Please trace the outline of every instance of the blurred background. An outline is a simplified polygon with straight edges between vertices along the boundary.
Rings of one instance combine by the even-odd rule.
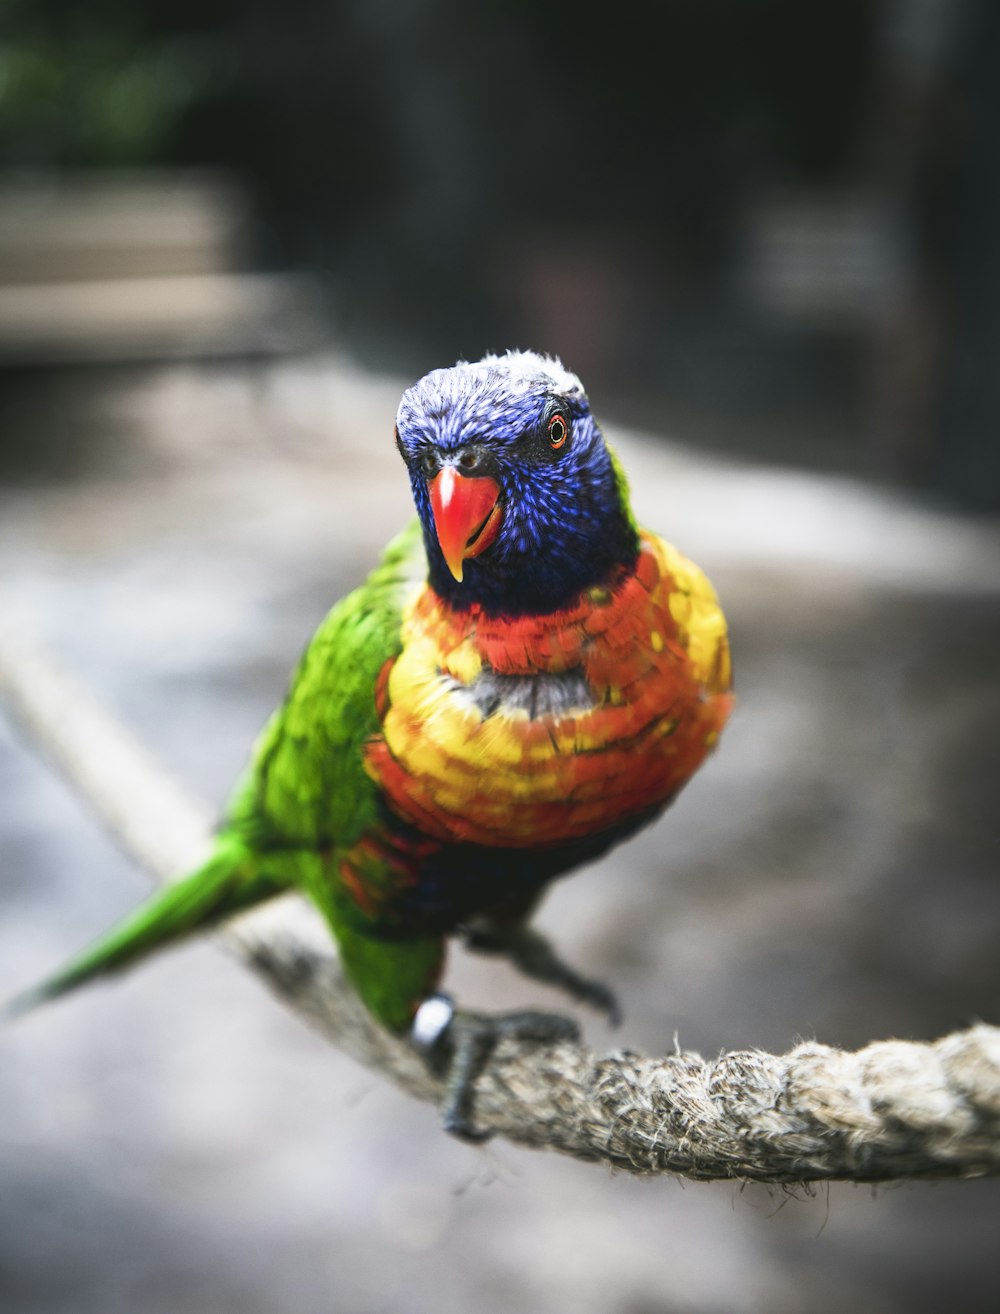
[[[717,583],[732,624],[740,705],[719,753],[660,826],[552,891],[540,920],[570,958],[617,986],[628,1018],[620,1034],[586,1019],[597,1046],[785,1049],[803,1036],[849,1047],[892,1035],[922,1039],[1000,1013],[998,772],[1000,635],[1000,8],[988,0],[627,0],[603,12],[563,0],[470,4],[449,0],[171,0],[0,0],[0,618],[35,630],[192,790],[220,805],[301,647],[330,603],[359,581],[410,508],[390,430],[400,390],[426,369],[513,345],[557,352],[580,374],[633,479],[640,516],[697,559]],[[794,1193],[635,1180],[501,1145],[473,1151],[441,1136],[434,1111],[411,1103],[315,1039],[211,946],[202,943],[46,1012],[0,1038],[0,1311],[386,1311],[621,1311],[625,1314],[982,1310],[994,1303],[1000,1186],[990,1181]],[[0,995],[32,980],[137,902],[144,883],[66,790],[0,720]],[[562,1001],[456,952],[448,981],[465,1001],[495,1008]]]

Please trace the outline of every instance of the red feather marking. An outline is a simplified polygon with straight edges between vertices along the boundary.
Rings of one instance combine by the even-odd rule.
[[[662,579],[659,562],[649,544],[643,540],[633,577],[649,595],[657,591]]]
[[[396,658],[389,658],[382,666],[376,679],[374,694],[375,707],[380,723],[384,720],[391,704],[388,688],[389,678]]]
[[[345,858],[339,865],[339,873],[341,881],[350,896],[365,915],[374,919],[377,911],[377,905],[372,896],[372,890],[366,883],[364,877],[354,867],[349,858]]]

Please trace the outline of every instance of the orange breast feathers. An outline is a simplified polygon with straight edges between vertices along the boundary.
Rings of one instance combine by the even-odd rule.
[[[591,588],[572,608],[548,615],[511,620],[452,610],[426,585],[413,596],[404,614],[402,652],[378,683],[382,734],[369,747],[365,766],[400,815],[437,839],[514,848],[554,844],[589,835],[666,803],[696,770],[715,743],[732,707],[730,659],[725,621],[713,589],[699,569],[659,538],[644,532],[637,567],[610,587]]]

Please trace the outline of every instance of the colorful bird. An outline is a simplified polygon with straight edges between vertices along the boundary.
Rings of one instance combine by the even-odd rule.
[[[663,811],[713,748],[733,706],[726,620],[703,572],[663,540],[635,525],[623,472],[594,420],[582,384],[557,361],[528,351],[433,371],[403,394],[394,437],[410,477],[418,520],[393,541],[366,582],[328,613],[302,658],[284,702],[261,734],[206,864],[154,896],[116,930],[14,1004],[18,1012],[292,887],[306,892],[330,924],[345,973],[376,1020],[451,1062],[444,1119],[451,1130],[473,1137],[472,1092],[476,1069],[498,1035],[514,1031],[543,1039],[574,1034],[569,1020],[536,1012],[470,1020],[438,992],[448,935],[461,935],[473,948],[506,954],[523,970],[615,1015],[612,993],[564,964],[527,922],[547,884],[634,833]]]

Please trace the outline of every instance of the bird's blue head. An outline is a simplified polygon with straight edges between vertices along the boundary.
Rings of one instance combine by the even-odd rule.
[[[491,615],[541,614],[569,605],[581,590],[607,579],[618,568],[635,564],[638,538],[622,477],[593,418],[580,380],[557,361],[531,352],[514,352],[431,372],[403,394],[396,420],[396,442],[408,469],[425,540],[431,586],[451,605],[462,610],[477,604]]]

